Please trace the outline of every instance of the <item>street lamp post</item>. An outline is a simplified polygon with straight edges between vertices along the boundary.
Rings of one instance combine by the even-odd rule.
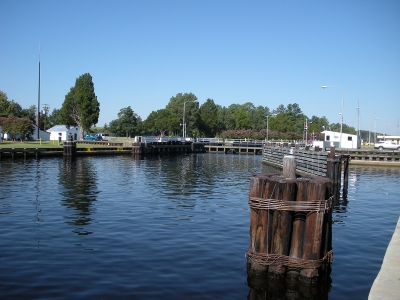
[[[305,144],[307,145],[308,143],[308,120],[306,117],[305,122],[304,129],[303,129],[305,132]],[[311,122],[309,122],[309,123],[313,123]],[[303,136],[304,138],[304,135]]]
[[[341,149],[342,143],[342,135],[343,119],[344,102],[344,90],[342,88],[335,86],[327,86],[323,85],[322,87],[323,89],[328,88],[336,88],[341,90],[342,92],[342,100],[341,117],[340,134],[340,141],[339,146]]]
[[[375,126],[374,141],[374,146],[376,143],[377,134],[376,121],[379,119],[375,117]]]
[[[367,110],[369,111],[368,124],[369,133],[368,136],[368,146],[372,145],[371,144],[371,110],[368,108],[362,108]],[[357,107],[359,113],[360,110],[360,107]],[[359,134],[360,136],[360,131]]]
[[[185,140],[186,136],[186,122],[185,111],[185,107],[186,103],[191,102],[198,102],[198,100],[190,100],[192,101],[188,101],[184,102],[183,118],[183,137]]]

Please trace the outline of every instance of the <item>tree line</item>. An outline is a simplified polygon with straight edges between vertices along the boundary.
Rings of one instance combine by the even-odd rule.
[[[216,104],[213,99],[208,99],[200,106],[196,96],[191,93],[179,93],[171,98],[164,108],[151,112],[144,121],[132,110],[131,106],[121,109],[118,114],[118,118],[103,126],[103,130],[109,133],[128,137],[136,135],[183,136],[183,125],[186,124],[186,137],[193,137],[249,138],[262,140],[266,138],[267,126],[270,139],[298,140],[305,139],[307,131],[307,138],[321,139],[320,132],[325,130],[340,131],[340,123],[329,123],[326,117],[313,116],[310,118],[305,115],[297,103],[290,104],[286,106],[281,105],[272,110],[266,106],[256,106],[250,102],[242,104],[232,104],[227,107]],[[343,132],[355,134],[355,128],[343,124]]]
[[[306,116],[297,103],[288,104],[287,106],[281,105],[274,109],[264,106],[256,106],[250,102],[242,104],[232,104],[227,107],[216,104],[213,99],[208,99],[200,105],[196,96],[192,93],[179,93],[169,99],[165,107],[151,112],[148,117],[144,120],[134,112],[131,106],[121,108],[117,115],[117,118],[106,124],[99,130],[112,135],[130,137],[137,135],[182,136],[185,125],[186,137],[212,137],[266,139],[267,130],[270,139],[298,140],[306,138],[311,139],[320,139],[320,132],[325,129],[335,131],[340,131],[340,123],[329,123],[326,117]],[[75,84],[67,93],[60,109],[56,108],[49,114],[45,113],[41,114],[39,129],[45,130],[55,125],[79,126],[82,132],[95,132],[100,112],[100,104],[95,93],[92,77],[89,73],[85,73],[76,79]],[[8,100],[7,95],[0,91],[0,117],[7,118],[12,117],[25,118],[34,122],[38,108],[34,105],[24,109],[15,100]],[[357,133],[354,128],[343,124],[343,132],[353,134]]]

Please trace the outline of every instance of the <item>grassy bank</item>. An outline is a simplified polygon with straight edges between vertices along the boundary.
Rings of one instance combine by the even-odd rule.
[[[0,144],[0,148],[62,148],[63,146],[57,141],[41,141],[43,142],[35,141],[27,141],[23,142],[19,141],[2,141]],[[78,143],[76,148],[103,148],[107,145],[94,145],[90,144]],[[134,142],[133,138],[118,137],[112,140],[114,142]],[[362,145],[360,150],[374,150],[373,146]]]
[[[4,142],[0,143],[0,148],[25,148],[29,149],[42,148],[63,148],[62,142],[61,144],[57,141],[41,141],[43,142],[35,141],[28,141],[22,142],[18,141],[12,142],[14,141],[2,141]],[[94,145],[90,144],[78,143],[76,148],[103,148],[107,146],[105,145]]]

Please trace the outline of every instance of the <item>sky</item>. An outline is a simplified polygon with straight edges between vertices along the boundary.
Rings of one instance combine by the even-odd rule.
[[[0,89],[25,109],[38,104],[38,66],[40,57],[40,106],[47,104],[51,110],[61,108],[66,95],[78,77],[85,73],[91,73],[100,107],[98,127],[115,120],[120,109],[130,106],[144,121],[152,111],[165,108],[171,98],[180,93],[193,93],[198,99],[200,105],[209,99],[222,106],[250,102],[273,110],[279,106],[297,103],[308,118],[325,116],[330,123],[340,123],[342,106],[344,124],[357,128],[399,136],[400,100],[400,0],[275,1],[267,0],[240,1],[234,0],[130,0],[126,1],[78,0],[59,1],[49,0],[0,0]],[[333,88],[321,89],[324,84]]]

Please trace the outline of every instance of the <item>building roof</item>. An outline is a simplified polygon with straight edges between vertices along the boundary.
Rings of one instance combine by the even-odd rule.
[[[327,130],[325,130],[320,133],[329,134],[340,134],[340,132],[331,131]],[[342,132],[342,135],[346,135],[357,136],[356,134],[351,134]]]
[[[396,136],[384,135],[377,135],[378,140],[379,139],[390,140],[400,140],[400,136]]]
[[[51,132],[61,132],[68,131],[68,128],[64,125],[56,125],[52,127],[46,130],[46,131]]]

